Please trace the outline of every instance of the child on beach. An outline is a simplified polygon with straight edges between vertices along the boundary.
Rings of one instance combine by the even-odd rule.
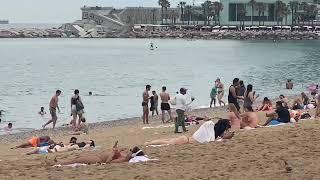
[[[216,107],[216,100],[217,92],[217,88],[215,85],[211,90],[210,94],[211,100],[210,105],[210,109],[212,107],[212,103],[214,103],[214,107]]]
[[[5,127],[4,128],[5,131],[12,131],[12,123],[7,123],[9,124]]]
[[[70,134],[74,135],[87,134],[89,133],[88,123],[87,125],[86,120],[83,116],[81,119],[81,122],[79,126],[74,129],[75,132]]]

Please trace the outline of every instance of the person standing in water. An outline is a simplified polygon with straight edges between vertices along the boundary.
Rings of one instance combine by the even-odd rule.
[[[154,112],[156,112],[157,115],[159,115],[158,110],[158,94],[157,96],[156,91],[152,91],[152,97],[150,98],[151,108],[150,106],[150,111],[152,111],[152,116],[154,116]]]
[[[215,85],[217,89],[218,93],[217,97],[219,105],[222,106],[222,103],[224,107],[225,106],[225,102],[222,100],[224,95],[224,84],[220,82],[222,81],[218,78],[215,82]]]
[[[167,122],[171,121],[172,119],[170,104],[169,105],[170,95],[166,92],[166,88],[164,85],[162,88],[162,92],[160,93],[161,103],[162,118],[162,122],[165,123],[165,112],[167,111],[169,115],[170,118]]]
[[[288,79],[286,83],[286,89],[293,89],[293,83],[291,79]]]
[[[59,90],[57,90],[55,94],[51,99],[49,104],[49,108],[52,119],[47,122],[47,123],[42,126],[43,128],[44,129],[48,124],[53,123],[53,129],[54,129],[58,118],[57,115],[56,111],[57,109],[60,114],[60,110],[58,104],[58,98],[61,94],[61,91]]]
[[[37,113],[40,114],[42,116],[46,114],[45,110],[44,112],[44,107],[41,107],[40,111]]]
[[[217,92],[217,88],[215,85],[211,90],[210,94],[211,100],[210,105],[210,109],[212,107],[212,103],[214,103],[214,107],[216,107],[216,100]]]
[[[234,78],[233,83],[230,87],[229,90],[228,101],[229,105],[230,103],[234,104],[238,111],[240,110],[240,105],[239,107],[238,99],[244,98],[242,96],[238,96],[236,90],[240,83],[238,78]]]
[[[149,100],[150,99],[149,96],[149,92],[151,88],[151,86],[150,85],[146,85],[146,89],[143,93],[142,97],[143,97],[142,105],[143,109],[143,124],[149,124],[148,118],[149,114],[149,110],[148,106]]]
[[[74,92],[74,94],[71,98],[71,114],[73,117],[72,123],[75,128],[77,126],[76,124],[77,116],[79,117],[78,122],[78,127],[79,126],[81,122],[81,120],[83,116],[84,110],[84,106],[81,99],[79,94],[79,90],[77,88]]]

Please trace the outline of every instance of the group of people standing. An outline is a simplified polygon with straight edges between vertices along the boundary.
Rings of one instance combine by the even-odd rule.
[[[84,113],[84,106],[81,99],[80,94],[80,92],[77,88],[75,91],[74,89],[74,94],[71,98],[71,116],[73,117],[70,123],[74,129],[79,126],[80,126],[82,119],[84,119],[83,115]],[[58,120],[57,114],[57,110],[60,114],[59,104],[58,106],[59,96],[61,95],[62,91],[60,90],[56,90],[56,92],[49,102],[49,109],[51,117],[51,119],[46,123],[42,126],[44,128],[51,123],[53,123],[53,129],[55,128],[57,120]],[[41,111],[38,113],[42,115],[46,113],[44,113],[44,108],[41,108]],[[78,125],[77,122],[77,117],[78,119]]]

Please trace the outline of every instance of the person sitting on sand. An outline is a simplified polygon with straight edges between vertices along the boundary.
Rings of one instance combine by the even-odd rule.
[[[246,111],[240,115],[241,119],[241,129],[244,129],[248,127],[250,128],[254,128],[258,127],[259,118],[258,117],[256,113],[254,112],[252,107],[248,107],[244,110]]]
[[[230,120],[231,130],[234,131],[239,131],[241,126],[240,125],[241,119],[240,114],[236,107],[233,103],[230,103],[228,108],[230,112],[228,114],[228,119]]]
[[[268,111],[266,112],[271,111],[273,110],[271,99],[270,101],[266,96],[263,101],[261,106],[259,107],[258,107],[257,111]]]
[[[288,79],[286,83],[286,89],[293,89],[293,83],[291,79]]]
[[[119,150],[117,146],[118,142],[119,141],[116,141],[113,147],[113,151],[110,153],[106,152],[102,152],[88,155],[75,157],[74,159],[58,162],[55,158],[55,162],[51,163],[46,160],[47,165],[53,166],[54,165],[68,165],[77,163],[88,164],[92,164],[113,163],[119,163],[128,162],[133,158],[137,156],[145,156],[144,152],[137,147],[135,147],[131,150],[129,152],[123,149]]]
[[[302,113],[298,111],[294,110],[290,110],[289,113],[290,111],[290,122],[298,122],[301,118]]]
[[[42,116],[46,114],[45,110],[44,112],[44,107],[41,107],[40,111],[37,113],[40,114]]]
[[[24,148],[35,147],[40,147],[46,145],[54,144],[54,141],[48,136],[43,136],[39,137],[32,137],[28,142],[24,143],[21,144],[10,149]]]
[[[270,125],[276,125],[282,123],[289,123],[290,121],[290,114],[288,110],[284,107],[283,106],[281,101],[277,101],[276,104],[276,109],[275,111],[270,113],[266,113],[266,117],[270,117],[269,118],[265,123],[263,126]]]
[[[145,143],[146,146],[153,145],[168,145],[166,144],[173,145],[191,144],[198,143],[202,143],[211,142],[217,140],[218,138],[225,139],[230,139],[234,136],[234,132],[230,133],[227,133],[227,130],[231,128],[230,121],[227,119],[220,119],[216,124],[211,121],[208,121],[202,124],[198,130],[194,133],[192,137],[188,137],[184,135],[175,138],[161,139],[155,140],[148,142]]]
[[[81,122],[79,126],[75,128],[73,133],[70,134],[74,135],[87,134],[89,134],[89,130],[88,125],[86,122],[86,121],[85,117],[82,117],[81,120]]]
[[[309,105],[310,101],[309,97],[303,92],[302,92],[300,97],[294,100],[292,108],[294,110],[301,109],[305,109],[306,106]]]
[[[282,101],[283,107],[288,108],[289,106],[288,105],[289,101],[288,98],[287,98],[283,95],[282,94],[279,96],[281,103]]]

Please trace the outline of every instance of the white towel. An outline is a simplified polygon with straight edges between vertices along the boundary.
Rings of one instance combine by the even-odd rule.
[[[150,159],[146,156],[137,156],[135,157],[130,159],[129,162],[130,163],[136,163],[143,162],[152,161],[156,161],[159,159]]]
[[[215,125],[212,121],[208,121],[206,122],[200,126],[200,128],[194,133],[192,137],[197,141],[200,143],[211,142],[211,141],[215,141],[215,137],[214,126]]]

